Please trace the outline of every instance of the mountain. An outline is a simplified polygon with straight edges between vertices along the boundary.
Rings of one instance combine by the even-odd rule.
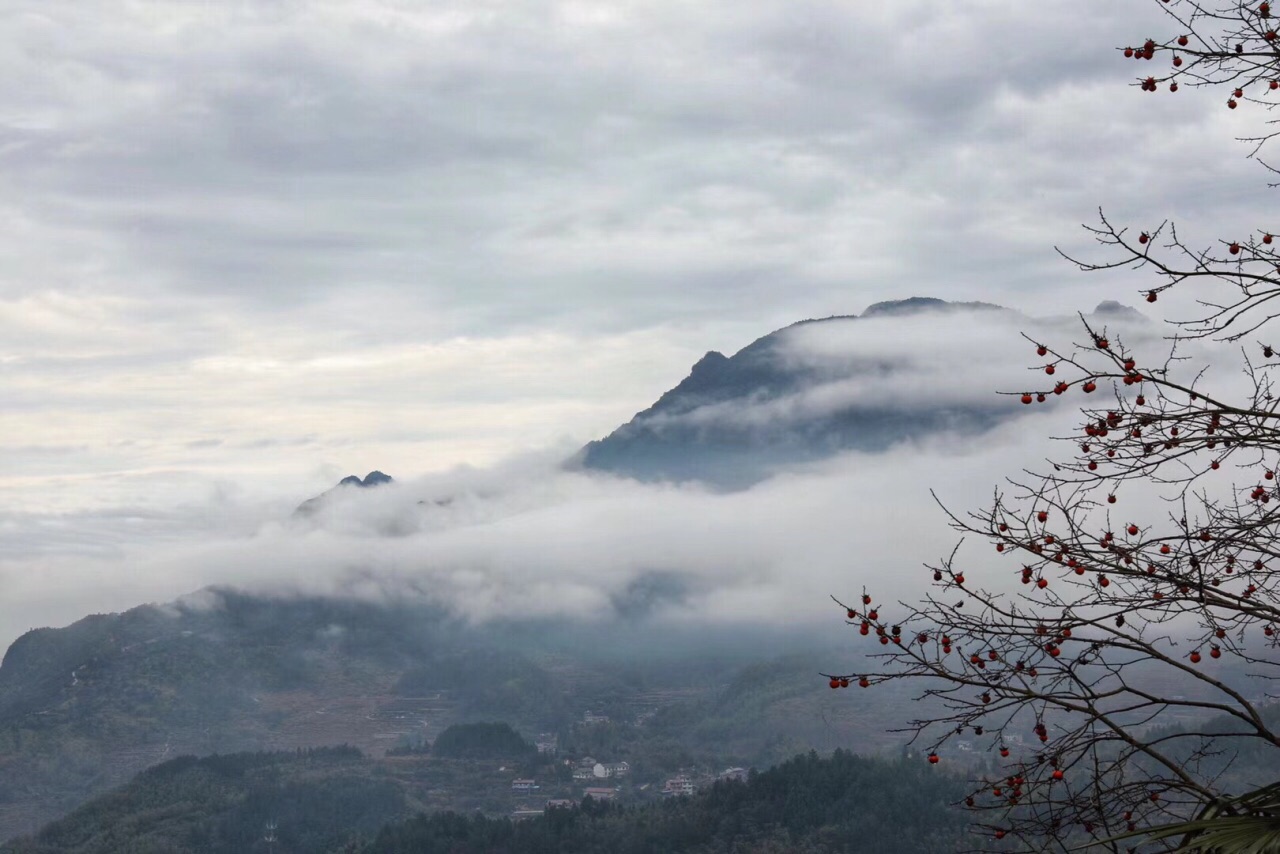
[[[366,489],[380,486],[394,482],[392,477],[378,470],[371,471],[362,479],[358,476],[352,475],[342,478],[336,486],[319,495],[305,501],[296,508],[294,512],[295,516],[310,516],[317,512],[339,492],[352,488]]]
[[[679,577],[657,572],[616,596],[598,623],[524,619],[517,613],[484,624],[470,623],[429,604],[432,591],[387,589],[387,603],[297,596],[272,598],[208,589],[178,602],[86,617],[69,627],[32,630],[13,643],[0,664],[0,840],[32,831],[148,767],[182,755],[354,745],[377,763],[393,748],[414,748],[452,724],[504,720],[525,737],[549,732],[588,755],[631,761],[634,779],[655,782],[683,767],[773,762],[802,750],[854,745],[866,753],[893,751],[901,737],[888,732],[915,708],[909,691],[829,692],[815,675],[834,660],[855,669],[847,651],[813,654],[813,634],[787,645],[782,631],[645,621],[647,602],[681,593]],[[697,478],[728,486],[747,484],[790,462],[811,460],[852,448],[875,450],[940,431],[979,431],[1030,409],[989,394],[997,374],[973,369],[975,355],[1025,377],[1025,353],[1015,331],[1028,319],[999,307],[917,299],[874,305],[861,316],[804,321],[766,335],[732,356],[708,352],[686,379],[613,434],[583,449],[582,465],[647,478]],[[322,510],[329,500],[393,482],[377,470],[362,478],[352,476],[298,508],[301,516]],[[437,808],[476,809],[448,780],[412,796]],[[970,336],[961,370],[940,376],[922,369],[950,360],[959,333]],[[1013,338],[1014,351],[983,351],[993,335]],[[1105,323],[1130,319],[1109,308],[1093,315]],[[788,650],[803,658],[760,664]],[[583,726],[587,709],[608,722]]]
[[[873,304],[861,314],[804,320],[765,335],[731,356],[710,350],[694,365],[686,378],[609,435],[584,447],[568,464],[643,480],[699,481],[723,489],[745,488],[786,468],[853,451],[872,453],[942,434],[972,437],[1027,412],[995,394],[1024,384],[1026,363],[994,360],[993,355],[1020,345],[1019,333],[1034,330],[1056,337],[1079,336],[1079,318],[1036,319],[994,304],[916,297]],[[1096,328],[1150,324],[1140,311],[1106,300],[1084,318]]]
[[[344,743],[375,750],[393,746],[401,735],[433,733],[462,715],[510,713],[539,720],[562,712],[560,695],[549,690],[547,672],[514,651],[496,652],[484,637],[427,606],[400,607],[322,599],[264,600],[228,591],[208,590],[181,602],[89,617],[65,628],[32,630],[13,642],[0,665],[0,839],[30,830],[148,766],[180,754],[310,747]],[[396,685],[411,676],[414,700],[407,700]]]
[[[1151,323],[1149,319],[1139,311],[1133,308],[1112,300],[1101,302],[1088,317],[1095,324],[1101,324],[1118,321],[1139,324]]]
[[[965,324],[967,317],[1022,317],[1011,310],[985,303],[959,303],[919,297],[871,305],[861,317],[849,315],[802,321],[766,335],[729,357],[713,350],[701,358],[683,381],[603,439],[587,444],[572,463],[642,480],[695,480],[726,488],[747,487],[785,466],[821,459],[845,451],[881,452],[895,444],[943,432],[971,434],[988,430],[1008,416],[1010,408],[992,393],[988,398],[960,401],[943,399],[924,407],[904,408],[898,400],[880,400],[858,388],[859,383],[882,384],[909,377],[914,366],[866,347],[859,353],[856,343],[868,320],[891,321],[913,318]],[[814,348],[812,340],[840,337],[855,344],[847,350]]]
[[[540,733],[558,733],[562,751],[581,739],[581,753],[627,759],[654,780],[696,761],[720,765],[774,762],[808,747],[826,750],[856,742],[866,752],[889,751],[898,743],[884,714],[906,715],[911,695],[833,695],[814,674],[833,660],[849,661],[848,650],[813,653],[812,639],[753,628],[750,634],[701,626],[649,628],[617,619],[594,626],[518,620],[475,626],[426,604],[381,604],[320,598],[265,598],[214,588],[169,604],[87,617],[68,627],[31,630],[13,643],[0,664],[0,841],[41,827],[150,766],[187,754],[293,750],[348,743],[378,761],[393,747],[414,747],[459,723],[506,721],[528,740]],[[441,782],[429,797],[433,808],[473,809],[490,795]],[[733,681],[740,668],[786,649],[809,650],[803,657],[750,673],[750,689]],[[586,710],[608,716],[611,724],[580,728]]]

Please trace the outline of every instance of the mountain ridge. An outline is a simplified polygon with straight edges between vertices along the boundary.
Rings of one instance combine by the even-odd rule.
[[[805,423],[798,420],[782,429],[755,428],[717,417],[714,410],[770,404],[785,411],[787,398],[858,374],[830,375],[814,366],[795,363],[786,349],[797,330],[818,325],[928,314],[956,314],[964,312],[1017,312],[987,303],[955,303],[932,298],[914,297],[873,304],[861,315],[842,315],[802,320],[761,336],[729,357],[712,349],[697,361],[683,380],[610,434],[587,444],[571,462],[589,470],[600,470],[644,480],[695,480],[730,489],[747,487],[787,465],[807,462],[847,450],[883,451],[896,442],[943,430],[977,433],[994,427],[1006,408],[996,403],[942,407],[921,418],[918,413],[907,419],[891,408],[852,404]],[[875,360],[855,366],[870,375],[901,370],[900,366]]]
[[[911,366],[889,356],[824,354],[828,360],[797,358],[798,340],[824,325],[846,324],[855,336],[861,323],[935,316],[945,322],[964,323],[966,317],[981,321],[1002,316],[1029,325],[1041,322],[1013,309],[986,302],[953,302],[928,296],[872,303],[860,316],[851,314],[801,320],[761,336],[730,356],[712,349],[695,362],[686,377],[609,434],[586,444],[567,464],[647,481],[695,481],[730,490],[748,487],[785,468],[850,451],[880,453],[893,446],[946,432],[969,436],[985,432],[1019,414],[993,395],[990,399],[950,400],[905,411],[892,400],[878,400],[870,391],[860,396],[858,386],[906,375]],[[1085,316],[1101,323],[1148,321],[1139,311],[1108,300]]]

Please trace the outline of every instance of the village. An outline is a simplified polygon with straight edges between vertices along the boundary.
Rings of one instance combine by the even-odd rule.
[[[510,790],[519,799],[509,815],[516,820],[532,818],[554,809],[572,808],[587,798],[600,802],[628,801],[633,802],[663,798],[687,797],[719,781],[747,781],[749,770],[739,767],[726,768],[718,772],[697,768],[682,769],[659,784],[652,782],[633,784],[631,764],[627,760],[610,761],[592,756],[560,756],[558,737],[553,733],[542,733],[535,742],[540,757],[553,763],[553,767],[569,770],[570,783],[566,785],[561,774],[545,785],[533,778],[516,777],[511,781]],[[611,723],[609,716],[586,711],[579,726],[588,727]]]

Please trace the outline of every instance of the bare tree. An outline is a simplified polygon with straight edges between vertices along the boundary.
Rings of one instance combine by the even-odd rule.
[[[1149,303],[1192,280],[1214,283],[1226,298],[1203,297],[1201,315],[1174,324],[1170,349],[1160,354],[1138,352],[1110,330],[1083,322],[1083,340],[1067,346],[1028,340],[1045,384],[1037,391],[1014,394],[1026,406],[1067,394],[1083,396],[1082,423],[1063,458],[1009,479],[985,508],[948,516],[957,532],[991,543],[990,562],[1012,566],[1010,586],[990,591],[967,580],[959,549],[927,569],[933,587],[920,603],[881,605],[865,590],[860,601],[838,603],[861,635],[878,644],[873,672],[826,674],[832,688],[916,679],[929,701],[908,731],[935,764],[958,736],[989,752],[999,771],[978,782],[966,801],[990,846],[1062,851],[1089,844],[1108,850],[1280,851],[1280,788],[1280,750],[1280,706],[1272,701],[1267,682],[1280,674],[1280,418],[1270,376],[1276,350],[1261,339],[1280,293],[1280,256],[1270,230],[1228,237],[1205,249],[1191,249],[1171,223],[1139,232],[1114,225],[1102,212],[1090,232],[1102,246],[1102,260],[1070,259],[1086,272],[1127,267],[1147,276],[1138,291]],[[1168,37],[1137,40],[1120,52],[1142,69],[1136,84],[1143,92],[1178,91],[1179,85],[1229,88],[1225,109],[1271,108],[1280,103],[1280,37],[1268,3],[1157,1]],[[1178,348],[1197,337],[1239,342],[1249,391],[1239,395],[1205,389],[1204,375]],[[1274,130],[1251,137],[1251,156],[1261,159]]]

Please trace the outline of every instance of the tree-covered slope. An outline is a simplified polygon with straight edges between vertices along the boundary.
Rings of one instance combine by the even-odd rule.
[[[694,795],[621,808],[585,799],[580,806],[549,809],[544,815],[523,821],[438,811],[409,818],[411,785],[350,747],[288,753],[252,753],[176,759],[139,774],[129,784],[88,803],[34,835],[0,846],[2,854],[244,854],[261,851],[277,854],[403,854],[521,852],[525,854],[613,854],[827,852],[941,854],[961,849],[966,838],[965,815],[949,806],[964,795],[961,780],[930,766],[865,758],[839,750],[827,759],[810,752],[742,781],[722,781]]]
[[[362,837],[371,837],[382,825],[407,815],[409,810],[400,785],[371,773],[371,764],[354,748],[330,748],[288,753],[250,753],[205,757],[181,757],[142,772],[128,785],[92,801],[30,838],[14,840],[0,849],[5,854],[243,854],[261,850],[281,854],[318,854],[345,850]]]
[[[966,847],[965,815],[947,806],[963,797],[963,782],[928,766],[867,759],[840,750],[827,759],[811,753],[749,778],[748,782],[721,782],[696,795],[630,808],[585,803],[582,809],[551,809],[542,817],[518,822],[449,813],[425,815],[383,829],[362,854],[487,854],[504,850],[529,854],[720,854],[780,854],[784,852],[858,852],[862,854],[948,854]]]
[[[33,630],[13,643],[0,666],[0,841],[34,829],[149,766],[178,755],[312,747],[346,742],[374,750],[385,733],[406,730],[431,734],[459,718],[510,716],[540,725],[568,712],[544,671],[515,651],[494,651],[478,633],[467,633],[441,614],[425,607],[406,608],[320,599],[271,600],[224,591],[206,591],[189,602],[89,617],[65,628]],[[500,682],[479,680],[475,674],[493,672],[493,661],[501,661],[511,674]]]

